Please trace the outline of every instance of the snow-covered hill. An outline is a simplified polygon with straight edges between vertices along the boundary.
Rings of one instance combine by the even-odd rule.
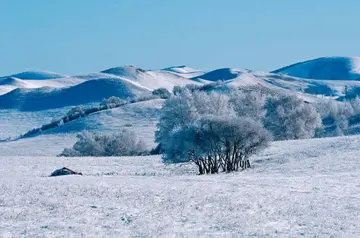
[[[241,172],[208,176],[197,176],[194,164],[164,165],[158,156],[143,157],[77,158],[42,157],[0,157],[0,205],[0,236],[5,237],[158,237],[351,237],[358,237],[360,230],[359,216],[360,212],[360,188],[359,184],[360,164],[358,160],[360,137],[356,136],[345,139],[341,137],[333,138],[280,142],[274,143],[262,153],[251,158],[254,168]],[[83,176],[48,177],[54,170],[65,166],[83,173]],[[29,140],[27,144],[17,147],[16,150],[31,150],[36,143],[41,143],[44,148],[57,146],[50,140],[36,138],[37,142]]]
[[[4,78],[0,78],[0,95],[5,94],[17,88],[35,88],[33,87],[35,86],[30,83],[20,79],[12,77],[2,77]]]
[[[155,145],[154,138],[156,127],[160,114],[160,110],[164,100],[158,99],[130,104],[109,110],[101,111],[79,119],[70,122],[56,128],[44,131],[39,136],[32,138],[32,137],[9,142],[0,142],[0,150],[2,155],[15,155],[54,156],[60,154],[64,147],[71,147],[76,139],[76,135],[85,130],[102,133],[115,133],[123,129],[128,129],[135,132],[146,144],[148,149],[152,149]],[[51,109],[36,111],[0,110],[0,140],[9,137],[15,138],[27,132],[31,129],[49,123],[55,119],[59,119],[66,115],[71,107],[62,107],[64,108]],[[31,150],[17,150],[16,148],[29,145],[34,143]]]
[[[216,82],[220,81],[224,84],[233,88],[239,88],[251,86],[252,87],[260,87],[273,92],[277,92],[297,94],[310,101],[315,100],[318,95],[325,96],[335,96],[343,95],[345,86],[333,81],[325,81],[299,78],[281,74],[270,73],[259,71],[228,68],[223,68],[212,71],[200,76],[193,78],[195,80],[199,80],[202,82]],[[360,82],[352,81],[345,85],[350,86],[358,86]]]
[[[127,80],[122,80],[119,78],[101,78],[99,79],[86,81],[83,83],[70,87],[57,89],[46,87],[31,89],[18,88],[4,95],[0,95],[0,109],[17,109],[27,111],[33,111],[72,106],[81,105],[94,102],[99,102],[114,95],[123,99],[132,98],[150,92],[150,91],[138,86]]]
[[[316,59],[298,63],[273,71],[273,73],[278,73],[285,74],[296,77],[312,79],[331,80],[360,80],[360,57],[323,57]]]
[[[71,122],[51,130],[43,132],[43,135],[51,135],[72,134],[74,136],[84,130],[102,133],[113,133],[126,128],[136,133],[137,136],[145,142],[147,149],[151,149],[155,147],[154,137],[156,128],[160,115],[160,110],[164,101],[161,99],[156,99],[129,104],[109,110],[101,111],[80,119]],[[71,147],[70,143],[67,147]],[[58,151],[59,154],[62,151]]]
[[[131,66],[127,66],[123,67],[118,67],[105,70],[100,73],[103,73],[113,75],[130,79],[131,80],[152,90],[160,88],[165,88],[171,91],[174,86],[183,86],[189,84],[201,84],[200,82],[194,81],[176,73],[164,70],[145,70]]]
[[[25,71],[27,72],[23,72],[16,74],[14,74],[7,77],[13,77],[26,80],[30,79],[35,80],[44,80],[48,79],[63,78],[68,76],[61,74],[53,72],[45,71]]]
[[[33,87],[33,85],[25,80],[23,80],[13,77],[3,77],[5,78],[0,78],[0,86],[5,85],[21,88],[29,88]]]
[[[200,76],[194,78],[194,80],[200,80],[203,82],[209,82],[220,81],[224,84],[231,87],[236,88],[246,87],[250,86],[255,87],[261,87],[264,89],[277,92],[297,94],[310,101],[315,100],[318,96],[325,97],[336,97],[344,95],[345,88],[349,89],[360,86],[360,81],[345,81],[323,80],[319,80],[300,78],[282,74],[269,73],[260,71],[225,68],[212,71]]]
[[[311,102],[326,97],[336,98],[344,95],[345,90],[354,87],[360,87],[360,81],[352,80],[326,80],[299,78],[280,73],[271,73],[258,71],[229,68],[216,69],[207,73],[184,66],[175,66],[159,70],[145,70],[131,66],[126,66],[108,69],[98,73],[92,73],[84,75],[70,76],[59,78],[51,78],[42,80],[36,79],[23,79],[12,77],[0,77],[0,118],[0,124],[13,129],[7,133],[0,130],[0,139],[24,133],[30,129],[51,122],[45,113],[52,115],[53,110],[64,113],[56,115],[64,116],[69,107],[93,103],[97,104],[105,98],[116,96],[124,98],[150,94],[152,90],[163,87],[171,90],[174,86],[190,84],[203,85],[220,81],[220,87],[226,87],[239,88],[251,86],[274,92],[289,93],[296,94],[307,101]],[[85,124],[76,124],[66,125],[61,133],[69,133],[66,128],[72,126],[71,132],[77,133],[84,129],[93,129],[97,127],[109,131],[119,129],[105,124],[119,124],[111,122],[111,119],[121,115],[106,112],[99,114],[99,117],[93,116],[80,122]],[[144,115],[148,115],[135,106],[125,113],[132,116],[122,117],[129,121],[137,122],[130,117],[136,118],[138,114],[140,119]],[[16,126],[25,122],[22,118],[26,118],[30,113],[33,119],[28,120],[27,127]],[[1,115],[16,115],[12,121]],[[131,128],[141,131],[141,126]],[[121,111],[123,109],[115,109],[111,112]],[[154,130],[154,124],[151,125],[152,130],[151,134]],[[105,121],[100,119],[107,115]],[[17,131],[13,128],[22,128]],[[21,111],[25,113],[21,117]]]
[[[13,77],[3,77],[1,78],[0,79],[0,95],[6,94],[7,93],[15,89],[23,89],[40,88],[44,87],[57,88],[62,88],[76,85],[86,81],[87,79],[68,77],[52,79],[43,80],[31,79],[26,79],[26,80]]]
[[[161,70],[147,71],[130,66],[118,67],[105,70],[100,73],[93,73],[86,75],[44,80],[24,80],[12,77],[0,78],[0,109],[4,109],[15,108],[23,110],[41,110],[72,105],[75,106],[81,104],[92,102],[98,102],[105,98],[112,96],[117,96],[121,98],[127,98],[141,95],[142,93],[149,92],[158,88],[166,88],[171,91],[174,86],[183,86],[189,84],[195,84],[199,85],[204,84],[167,71]]]
[[[139,68],[137,68],[134,66],[124,66],[122,67],[118,67],[107,69],[100,72],[102,73],[109,74],[117,76],[129,78],[134,79],[141,73],[147,72],[146,71]]]
[[[186,78],[194,78],[199,76],[205,74],[205,71],[200,70],[191,68],[184,65],[180,66],[174,66],[162,69],[165,71],[171,72]]]
[[[248,70],[237,69],[227,68],[220,68],[222,69],[217,69],[206,73],[193,78],[194,79],[201,79],[209,81],[223,81],[230,80],[236,78],[240,76],[244,73],[248,73],[250,71]]]
[[[360,87],[360,81],[345,81],[323,80],[306,79],[294,77],[282,74],[269,73],[258,71],[225,68],[209,72],[191,79],[183,77],[173,73],[162,70],[154,71],[147,71],[131,67],[107,69],[101,73],[94,73],[86,75],[47,80],[23,80],[11,77],[0,79],[0,87],[6,95],[0,95],[0,109],[8,109],[15,108],[23,110],[41,110],[66,106],[74,106],[91,102],[100,102],[104,97],[117,96],[124,98],[137,96],[143,93],[148,92],[161,87],[171,90],[175,86],[181,86],[189,84],[195,84],[202,85],[216,81],[220,81],[231,87],[260,86],[269,90],[290,93],[296,93],[311,101],[319,95],[336,97],[344,94],[345,88]]]
[[[125,66],[106,69],[99,73],[93,73],[71,77],[56,73],[36,71],[25,72],[6,77],[0,77],[0,95],[8,93],[15,89],[33,89],[46,87],[53,88],[62,88],[74,86],[90,80],[96,80],[104,78],[117,78],[122,81],[126,81],[138,87],[150,91],[159,88],[166,88],[171,91],[174,86],[183,86],[189,84],[196,84],[200,85],[218,81],[222,81],[234,86],[259,85],[273,89],[293,91],[300,93],[328,96],[343,96],[345,88],[358,87],[360,81],[356,81],[360,76],[360,58],[356,57],[351,58],[343,57],[325,57],[288,66],[270,73],[249,70],[230,68],[226,68],[216,69],[212,71],[206,72],[185,66],[176,66],[170,67],[160,70],[145,70],[132,66]],[[0,108],[7,108],[2,105],[0,98]],[[27,92],[40,90],[24,90]]]

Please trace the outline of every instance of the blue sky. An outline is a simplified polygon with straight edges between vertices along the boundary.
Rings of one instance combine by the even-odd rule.
[[[0,76],[27,70],[48,70],[72,75],[98,71],[111,67],[131,64],[146,69],[154,69],[183,64],[196,68],[200,68],[208,70],[223,67],[233,67],[263,70],[267,71],[300,61],[323,56],[360,56],[360,32],[358,12],[360,8],[360,0],[303,0],[299,1],[285,0],[107,0],[30,0],[0,0]]]

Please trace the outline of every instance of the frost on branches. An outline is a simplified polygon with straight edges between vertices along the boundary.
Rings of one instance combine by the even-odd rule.
[[[102,135],[94,133],[87,132],[77,135],[78,141],[74,144],[72,148],[65,148],[60,156],[72,157],[79,156],[96,156],[94,157],[103,156],[132,156],[145,154],[145,145],[142,140],[138,140],[134,133],[127,130],[124,130],[119,133],[111,135]]]
[[[320,115],[312,105],[294,96],[288,95],[284,95],[286,96],[272,97],[268,98],[265,105],[266,113],[264,120],[264,124],[265,128],[269,130],[272,134],[276,140],[302,139],[309,138],[313,138],[315,134],[317,128],[321,128],[322,124]]]
[[[357,111],[358,101],[354,100],[350,102],[339,102],[332,100],[325,100],[318,104],[317,107],[323,119],[323,123],[325,128],[324,136],[339,136],[344,135],[349,128],[349,118],[354,115]]]
[[[156,134],[156,142],[161,143],[164,153],[163,158],[164,162],[175,163],[192,161],[197,165],[200,174],[209,173],[216,173],[220,171],[224,171],[229,172],[249,168],[250,164],[249,157],[267,146],[272,137],[269,134],[262,126],[260,122],[248,117],[240,116],[235,112],[234,107],[228,96],[213,92],[209,93],[185,89],[180,92],[165,102]]]

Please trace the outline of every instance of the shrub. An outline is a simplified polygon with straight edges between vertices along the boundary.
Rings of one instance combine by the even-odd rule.
[[[209,94],[205,92],[195,91],[191,91],[186,88],[182,88],[179,93],[166,100],[162,108],[159,122],[157,125],[157,130],[155,136],[155,141],[162,144],[166,142],[172,130],[173,130],[194,121],[202,115],[234,115],[235,113],[229,105],[229,100],[228,96],[213,92]]]
[[[67,114],[67,115],[69,118],[74,117],[82,116],[85,115],[84,111],[84,107],[80,106],[76,106],[78,107],[74,107],[69,110]]]
[[[63,151],[60,156],[72,157],[75,156],[133,156],[146,154],[145,145],[142,141],[137,139],[134,133],[127,130],[123,130],[123,131],[117,134],[109,135],[100,135],[95,133],[85,132],[81,134],[77,135],[78,141],[74,144],[72,148],[68,148]]]
[[[157,96],[158,96],[162,99],[168,99],[171,95],[171,93],[165,88],[158,88],[160,89],[156,89],[152,91],[152,95]]]
[[[126,103],[126,101],[115,96],[112,96],[112,97],[105,99],[101,102],[100,106],[104,106],[109,109],[112,108],[119,106]]]
[[[186,88],[181,90],[165,102],[156,133],[156,141],[160,144],[163,151],[163,161],[169,163],[175,163],[192,161],[198,166],[200,174],[207,173],[216,173],[220,170],[229,172],[250,167],[249,156],[266,147],[271,138],[268,133],[262,126],[260,121],[256,121],[248,117],[239,117],[235,112],[228,96],[214,92],[209,93],[198,91],[192,91]]]
[[[317,106],[322,118],[325,127],[326,136],[338,136],[343,135],[347,130],[349,126],[349,118],[354,115],[354,109],[351,103],[347,102],[339,102],[332,100],[325,100],[320,103]]]
[[[255,153],[267,147],[271,138],[268,132],[261,126],[260,122],[255,121],[250,118],[238,117],[205,116],[172,132],[168,140],[164,145],[164,154],[163,158],[164,162],[174,163],[192,161],[198,166],[199,174],[210,173],[216,173],[220,170],[228,172],[249,168],[250,164],[249,157]]]
[[[230,98],[230,102],[231,104],[238,116],[244,116],[249,117],[255,120],[261,120],[264,116],[265,115],[264,106],[266,98],[260,91],[250,90],[252,91],[245,91],[235,90],[231,93]]]
[[[276,140],[302,139],[309,138],[313,138],[315,135],[316,129],[322,127],[321,119],[319,114],[312,105],[300,99],[295,96],[289,95],[285,95],[287,96],[273,97],[268,98],[265,105],[266,113],[264,120],[264,124],[265,128],[269,130],[273,135]]]
[[[173,94],[175,95],[179,95],[184,93],[186,91],[194,92],[195,91],[201,91],[201,90],[203,86],[199,85],[191,84],[189,84],[182,87],[180,86],[174,86],[173,90]]]

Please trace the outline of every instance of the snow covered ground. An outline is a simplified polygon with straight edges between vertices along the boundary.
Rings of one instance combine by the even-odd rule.
[[[252,158],[254,168],[243,172],[227,174],[196,176],[196,168],[192,164],[174,165],[163,165],[159,157],[86,158],[32,157],[0,157],[0,237],[359,237],[360,231],[360,164],[358,160],[360,136],[345,137],[279,142],[273,143],[269,149]],[[52,171],[63,166],[82,172],[84,176],[47,177]]]

